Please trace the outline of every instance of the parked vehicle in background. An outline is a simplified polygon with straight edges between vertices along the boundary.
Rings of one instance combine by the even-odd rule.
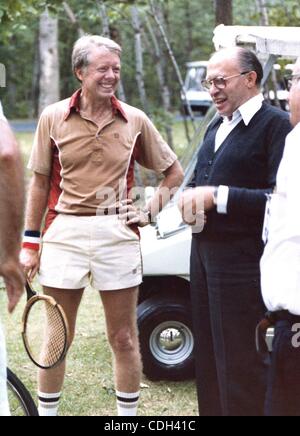
[[[189,182],[193,174],[198,152],[208,125],[215,115],[215,110],[212,105],[201,123],[181,162],[185,171],[185,179],[179,191],[175,197],[158,216],[156,225],[144,227],[141,231],[141,244],[144,268],[144,280],[140,288],[138,312],[137,311],[141,351],[145,376],[152,380],[172,380],[177,381],[189,379],[194,377],[194,340],[191,319],[190,294],[190,272],[191,228],[183,222],[177,204],[178,197]]]
[[[274,64],[273,69],[274,72],[273,76],[274,80],[268,79],[270,80],[266,83],[265,90],[265,97],[269,96],[270,103],[274,106],[280,106],[284,111],[289,111],[288,97],[289,93],[285,85],[284,80],[284,76],[292,73],[292,67],[290,64],[283,66],[279,64]],[[275,90],[275,86],[276,88],[276,93]]]
[[[212,104],[212,100],[209,92],[202,87],[201,81],[206,78],[207,67],[208,61],[200,61],[198,62],[190,62],[186,64],[187,69],[184,88],[185,88],[186,96],[189,103],[193,112],[198,112],[205,116],[208,109]],[[184,108],[187,115],[188,111],[186,102],[185,97],[182,92],[181,96],[183,103]]]

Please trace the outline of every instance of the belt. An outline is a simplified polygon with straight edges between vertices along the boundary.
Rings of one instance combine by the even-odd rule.
[[[291,314],[288,310],[284,310],[272,312],[270,311],[265,314],[265,318],[259,323],[256,329],[256,346],[257,352],[263,355],[269,352],[268,347],[266,341],[266,334],[268,329],[275,326],[277,322],[284,321],[288,321],[291,325],[293,324],[300,323],[300,316]]]
[[[280,310],[282,311],[268,312],[267,315],[269,314],[269,318],[273,323],[274,326],[278,321],[287,321],[293,324],[295,323],[299,323],[300,321],[300,315],[295,315],[286,310]]]
[[[120,213],[119,208],[112,207],[112,208],[99,209],[96,213],[78,213],[75,215],[81,217],[98,216],[102,216],[119,215]]]
[[[119,208],[113,207],[111,208],[106,208],[102,210],[101,209],[97,211],[97,215],[101,216],[102,215],[106,216],[111,215],[119,215]]]

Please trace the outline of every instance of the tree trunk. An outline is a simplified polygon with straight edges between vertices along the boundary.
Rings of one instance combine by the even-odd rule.
[[[6,86],[6,68],[4,64],[0,63],[0,88],[5,88]]]
[[[269,24],[269,19],[267,7],[265,0],[256,0],[256,2],[260,15],[260,24],[263,26],[268,26]]]
[[[190,0],[186,0],[185,3],[185,19],[187,36],[186,45],[186,51],[188,54],[187,58],[190,58],[190,55],[193,49],[193,23],[194,23],[191,11],[191,5]]]
[[[32,106],[32,113],[31,118],[34,118],[38,116],[39,110],[39,86],[40,68],[39,47],[39,33],[40,32],[36,31],[35,44],[35,50],[33,63],[32,84],[31,92]]]
[[[120,80],[117,92],[117,95],[119,99],[120,100],[126,103],[126,96],[124,87],[123,82],[124,81]]]
[[[40,74],[39,87],[40,91],[39,98],[39,115],[46,106],[58,101],[60,97],[59,84],[59,67],[58,44],[58,19],[55,17],[51,17],[47,10],[40,16],[39,35],[39,45],[40,67]]]
[[[102,21],[102,36],[107,37],[105,38],[110,38],[110,32],[109,19],[107,13],[106,6],[103,0],[99,0],[101,1],[98,1],[101,19]]]
[[[107,13],[107,9],[105,4],[104,1],[99,0],[99,5],[100,15],[102,23],[102,36],[113,39],[114,41],[120,45],[122,45],[121,40],[119,29],[110,26],[109,17]],[[117,93],[118,97],[121,101],[126,102],[126,96],[124,86],[122,79],[121,78],[119,85]]]
[[[259,11],[260,15],[260,24],[263,26],[269,26],[269,16],[267,6],[265,0],[256,0],[257,7]],[[277,87],[277,81],[276,72],[273,68],[271,74],[271,80],[273,85],[274,93],[274,100],[275,106],[276,106],[280,108],[280,103],[278,98]],[[270,101],[269,92],[269,88],[266,84],[265,89],[267,96],[267,97]]]
[[[68,3],[69,2],[63,2],[63,6],[66,13],[69,19],[74,26],[76,26],[78,32],[78,36],[80,37],[84,36],[85,32],[84,31],[81,27],[72,9]]]
[[[166,81],[164,63],[164,55],[161,50],[158,42],[157,37],[150,22],[148,18],[146,20],[146,25],[152,41],[153,47],[149,44],[149,50],[152,54],[154,61],[160,88],[160,92],[162,100],[163,107],[166,114],[170,114],[171,110],[171,106],[170,91]],[[174,150],[173,139],[172,125],[167,125],[165,128],[166,131],[167,141],[170,147]]]
[[[140,98],[143,109],[145,113],[149,114],[149,110],[144,81],[143,52],[140,21],[138,8],[136,6],[132,6],[131,9],[132,25],[134,32],[135,49],[136,71],[136,79]]]
[[[170,58],[176,74],[180,87],[182,94],[183,94],[186,106],[193,125],[194,131],[196,131],[196,127],[195,118],[188,100],[182,76],[177,62],[175,56],[164,28],[156,10],[156,6],[154,0],[148,0],[151,8],[151,14],[157,25],[159,30],[167,49]]]
[[[233,23],[233,13],[232,0],[215,0],[215,9],[216,25],[222,24],[227,25],[232,25]]]

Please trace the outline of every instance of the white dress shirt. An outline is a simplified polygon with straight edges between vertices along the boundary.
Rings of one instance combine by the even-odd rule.
[[[299,194],[300,180],[300,122],[287,137],[283,159],[280,165],[277,177],[277,185],[276,192],[271,197],[269,207],[269,217],[266,219],[264,233],[268,233],[268,241],[261,261],[262,291],[265,304],[269,311],[286,310],[295,315],[300,315],[300,198]]]
[[[215,143],[215,152],[217,152],[223,143],[229,135],[234,128],[243,120],[247,127],[256,113],[261,109],[264,98],[262,94],[259,94],[249,100],[237,109],[233,114],[231,120],[227,117],[223,117],[223,121],[218,130],[216,134]],[[227,208],[229,192],[229,187],[221,185],[218,189],[217,200],[217,212],[221,214],[227,214]]]

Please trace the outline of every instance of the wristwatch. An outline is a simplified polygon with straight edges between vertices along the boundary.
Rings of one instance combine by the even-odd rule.
[[[215,206],[217,206],[218,198],[218,189],[220,188],[216,187],[215,186],[213,193],[213,201]]]
[[[149,224],[153,223],[152,222],[152,218],[151,211],[148,209],[142,209],[142,211],[145,215],[146,216],[147,216]]]

